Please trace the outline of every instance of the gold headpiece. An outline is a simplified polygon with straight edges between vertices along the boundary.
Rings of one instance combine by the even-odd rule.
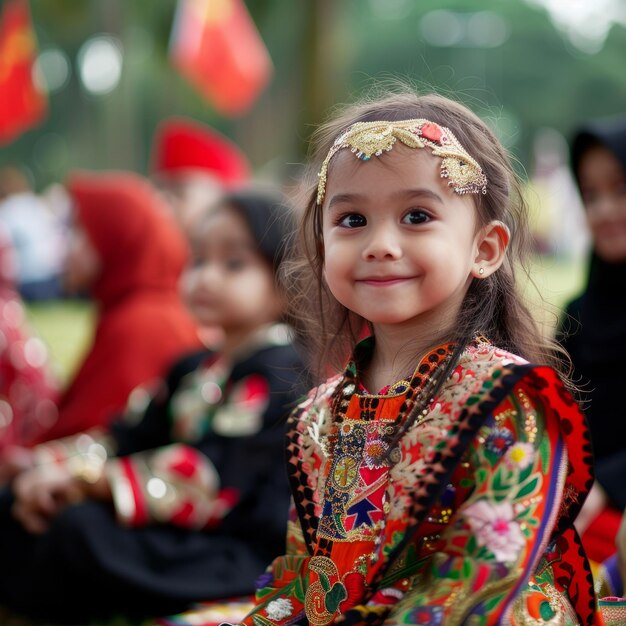
[[[487,179],[479,164],[467,152],[449,129],[424,119],[411,119],[413,120],[360,122],[351,126],[336,139],[322,164],[319,176],[317,203],[321,205],[325,196],[329,162],[340,149],[349,148],[360,160],[368,161],[372,155],[379,156],[391,150],[397,139],[407,146],[413,148],[431,147],[432,154],[442,158],[441,177],[448,179],[448,183],[457,194],[474,193],[486,193]]]

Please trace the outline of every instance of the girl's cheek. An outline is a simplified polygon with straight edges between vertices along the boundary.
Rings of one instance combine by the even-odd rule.
[[[183,275],[180,282],[180,291],[184,299],[188,299],[195,289],[198,281],[197,278],[198,271],[195,269],[188,269]]]

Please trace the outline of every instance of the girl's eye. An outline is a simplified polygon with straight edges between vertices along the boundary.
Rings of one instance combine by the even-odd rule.
[[[226,260],[224,264],[226,269],[229,271],[238,271],[242,269],[245,265],[245,261],[241,258],[231,258]]]
[[[430,215],[424,211],[419,209],[415,209],[410,211],[403,217],[402,222],[408,224],[415,225],[424,223],[430,220]]]
[[[356,228],[364,226],[367,224],[367,220],[363,215],[357,214],[348,214],[338,219],[338,225],[345,228]]]

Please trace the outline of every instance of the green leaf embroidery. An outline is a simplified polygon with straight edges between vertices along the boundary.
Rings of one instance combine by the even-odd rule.
[[[337,582],[333,586],[331,590],[326,594],[325,599],[325,607],[330,613],[334,613],[338,609],[339,605],[343,600],[347,598],[347,592],[345,587],[342,583]]]

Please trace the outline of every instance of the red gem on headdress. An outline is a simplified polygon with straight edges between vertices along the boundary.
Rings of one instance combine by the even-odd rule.
[[[442,132],[441,128],[437,125],[433,123],[427,123],[422,126],[421,131],[421,135],[429,140],[437,143],[441,143]]]

